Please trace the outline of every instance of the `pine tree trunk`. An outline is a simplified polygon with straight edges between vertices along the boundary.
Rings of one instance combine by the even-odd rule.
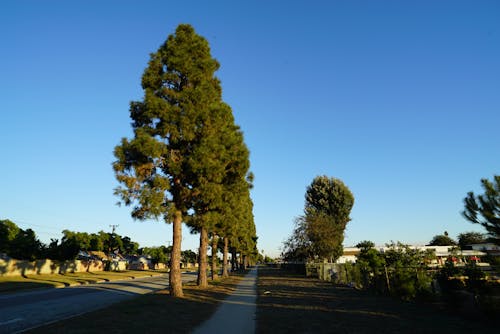
[[[248,256],[244,255],[243,254],[242,259],[243,270],[246,270],[248,265],[247,257]]]
[[[182,213],[179,211],[177,211],[174,216],[173,223],[173,241],[171,257],[171,265],[169,277],[170,283],[170,292],[171,296],[176,297],[183,297],[182,283],[180,266],[181,254],[182,227]]]
[[[208,287],[207,276],[207,257],[208,239],[208,235],[207,231],[205,227],[201,227],[200,236],[199,259],[199,266],[197,283],[199,287],[205,288]]]
[[[224,237],[224,241],[223,260],[223,265],[222,276],[225,277],[229,277],[228,268],[228,238],[226,237]]]
[[[234,273],[235,270],[236,272],[238,268],[237,269],[237,264],[236,251],[232,251],[231,266],[232,266],[231,269]]]
[[[214,280],[218,279],[217,256],[217,252],[218,236],[214,233],[213,232],[212,243],[212,249],[211,253],[212,257],[211,269],[212,275],[212,280]]]

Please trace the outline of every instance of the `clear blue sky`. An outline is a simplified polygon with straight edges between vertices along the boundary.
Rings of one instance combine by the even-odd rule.
[[[111,167],[114,146],[131,133],[128,102],[142,98],[140,79],[149,58],[179,23],[189,23],[210,42],[213,56],[219,60],[224,100],[231,105],[251,151],[251,168],[256,177],[252,194],[260,251],[277,256],[283,240],[292,232],[294,218],[302,213],[305,189],[315,176],[324,174],[342,179],[354,193],[356,201],[346,233],[345,246],[367,239],[382,244],[394,239],[407,243],[424,243],[447,230],[452,238],[463,231],[483,231],[461,218],[462,200],[470,189],[480,193],[480,179],[500,173],[500,5],[499,1],[162,1],[7,1],[0,2],[0,219],[11,219],[23,228],[33,228],[44,242],[60,237],[63,229],[91,232],[110,229],[109,224],[118,224],[117,233],[129,236],[144,246],[167,244],[171,239],[171,226],[160,222],[133,222],[128,207],[117,207],[113,189],[117,184]],[[197,249],[197,238],[185,231],[183,249]]]

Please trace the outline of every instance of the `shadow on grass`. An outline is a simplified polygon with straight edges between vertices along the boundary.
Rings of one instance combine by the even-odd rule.
[[[54,284],[49,283],[45,282],[37,282],[25,281],[27,282],[21,281],[11,281],[9,282],[4,282],[0,283],[0,292],[1,294],[8,293],[12,293],[30,290],[41,289],[46,288],[50,288],[54,287]]]
[[[200,289],[192,283],[184,284],[184,298],[171,298],[168,290],[161,290],[151,294],[142,295],[130,300],[113,305],[109,307],[72,318],[50,325],[33,329],[32,333],[147,333],[189,333],[214,313],[219,303],[230,295],[234,290],[240,278],[236,277],[220,281],[213,282],[208,289]]]
[[[323,333],[439,333],[447,332],[466,333],[488,329],[489,324],[468,321],[445,313],[431,304],[420,304],[404,302],[395,299],[379,296],[345,287],[337,287],[329,283],[273,268],[260,268],[259,273],[258,292],[257,333],[302,333],[306,332]]]
[[[66,277],[62,274],[60,279],[55,278],[51,279],[42,276],[39,278],[35,276],[28,276],[27,278],[30,280],[38,281],[43,282],[51,282],[56,284],[52,284],[52,286],[61,285],[65,286],[66,287],[71,286],[72,283],[85,284],[91,283],[95,281],[91,280],[87,280],[79,278],[76,278]]]

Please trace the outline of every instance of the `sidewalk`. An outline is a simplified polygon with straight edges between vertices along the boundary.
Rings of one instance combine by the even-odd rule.
[[[255,325],[256,303],[257,291],[256,287],[257,279],[257,269],[255,266],[242,280],[238,285],[234,293],[229,297],[223,301],[212,317],[200,325],[193,333],[196,334],[234,333],[243,334],[255,332]]]

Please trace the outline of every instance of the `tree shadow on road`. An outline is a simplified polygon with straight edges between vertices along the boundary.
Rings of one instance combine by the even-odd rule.
[[[190,333],[213,314],[221,301],[228,297],[235,289],[241,277],[237,276],[219,281],[211,282],[208,289],[200,289],[193,283],[184,283],[184,298],[171,298],[168,289],[160,290],[155,293],[143,295],[111,306],[103,309],[72,318],[50,325],[33,329],[32,333],[148,333]]]

